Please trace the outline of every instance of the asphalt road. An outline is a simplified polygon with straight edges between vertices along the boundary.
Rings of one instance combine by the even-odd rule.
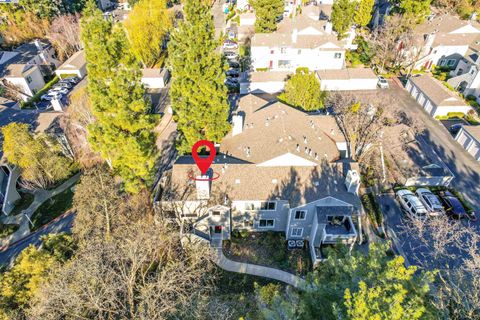
[[[480,212],[480,163],[464,150],[459,143],[457,143],[441,122],[436,120],[426,113],[416,101],[410,96],[408,92],[394,83],[390,81],[390,89],[386,90],[394,97],[396,102],[410,117],[418,119],[425,124],[425,130],[421,136],[424,141],[429,144],[444,162],[455,176],[450,186],[459,191],[474,207],[476,212]]]
[[[75,215],[72,211],[65,214],[54,220],[50,223],[44,226],[35,232],[13,244],[5,248],[0,248],[0,265],[10,265],[19,254],[26,248],[31,244],[35,246],[39,246],[41,242],[41,236],[51,233],[56,233],[67,232],[71,229]]]

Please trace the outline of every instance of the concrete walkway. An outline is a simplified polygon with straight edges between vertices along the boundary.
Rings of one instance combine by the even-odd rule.
[[[61,193],[74,184],[79,180],[81,173],[77,173],[62,184],[56,188],[52,190],[38,190],[34,192],[34,200],[29,207],[24,210],[20,213],[14,216],[5,216],[1,218],[1,222],[5,224],[16,224],[20,225],[18,230],[9,236],[2,239],[0,239],[0,247],[7,246],[12,243],[16,242],[30,234],[30,220],[34,213],[45,201]]]
[[[252,264],[237,262],[227,259],[223,253],[221,246],[220,248],[216,248],[215,257],[215,263],[221,268],[227,271],[240,273],[263,277],[272,279],[280,281],[293,286],[298,289],[304,289],[306,285],[306,281],[299,277],[290,273],[280,270],[276,269]]]

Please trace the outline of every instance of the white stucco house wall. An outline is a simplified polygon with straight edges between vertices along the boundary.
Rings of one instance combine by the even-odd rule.
[[[464,125],[460,130],[455,137],[455,140],[471,155],[478,161],[480,161],[480,126],[468,126]]]
[[[3,74],[3,79],[8,83],[16,87],[22,100],[27,101],[35,94],[46,85],[42,74],[38,66],[33,64],[12,64],[8,66]]]
[[[69,58],[60,66],[55,70],[57,76],[62,79],[66,77],[74,75],[81,79],[85,77],[87,73],[86,65],[85,52],[82,50],[75,53]]]
[[[425,111],[433,117],[442,116],[448,116],[449,113],[461,113],[466,115],[473,110],[460,96],[446,87],[439,81],[426,74],[420,76],[408,78],[409,79],[406,85],[406,89]]]
[[[320,83],[322,91],[331,91],[354,90],[376,90],[377,88],[378,78],[370,68],[347,68],[346,69],[336,70],[320,70],[316,71],[316,76]]]

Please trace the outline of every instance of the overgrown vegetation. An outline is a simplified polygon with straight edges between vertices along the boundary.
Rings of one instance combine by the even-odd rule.
[[[256,264],[277,268],[301,275],[305,275],[312,268],[308,248],[288,250],[286,238],[284,234],[277,232],[269,232],[257,233],[233,231],[231,240],[224,243],[224,250],[226,254],[234,260]]]
[[[383,214],[377,201],[376,200],[375,195],[372,193],[367,193],[361,196],[362,203],[372,224],[377,228],[382,225],[383,221]]]
[[[34,224],[33,228],[34,230],[50,222],[70,209],[71,209],[73,201],[73,192],[70,187],[66,189],[66,190],[47,200],[35,211],[31,218],[31,220]]]
[[[18,230],[19,226],[20,225],[14,224],[6,224],[0,223],[0,239],[8,236],[12,234]]]

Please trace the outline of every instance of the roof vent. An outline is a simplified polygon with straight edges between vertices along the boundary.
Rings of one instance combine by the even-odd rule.
[[[289,135],[288,138],[290,140],[292,140],[292,136]]]
[[[297,144],[296,149],[297,152],[300,152],[300,146],[301,145]]]
[[[312,149],[309,149],[309,156],[312,156],[313,152],[312,153]]]
[[[305,154],[308,154],[308,149],[309,148],[305,147]]]
[[[283,142],[283,138],[279,138],[278,142],[280,143]]]
[[[335,135],[335,130],[334,129],[330,129],[332,130],[330,131],[331,135]]]
[[[272,183],[274,184],[277,184],[278,182],[278,180],[276,179],[272,179]]]
[[[324,154],[325,158],[329,159],[328,158],[328,157],[327,153]]]
[[[304,136],[303,135],[304,143],[307,144],[307,138],[308,137]]]
[[[318,155],[319,154],[315,153],[315,160],[318,160]]]
[[[240,184],[240,179],[235,179],[235,184]]]
[[[246,151],[247,157],[250,157],[251,154],[250,147],[247,147]]]

